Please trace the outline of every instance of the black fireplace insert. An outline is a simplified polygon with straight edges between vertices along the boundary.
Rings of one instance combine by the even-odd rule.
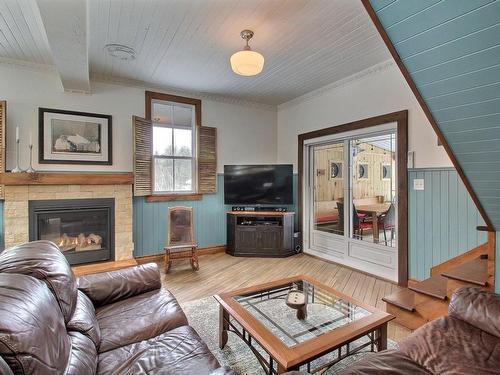
[[[71,265],[103,261],[114,260],[114,198],[98,198],[92,199],[50,200],[37,200],[29,201],[29,241],[40,240],[49,240],[57,244]]]

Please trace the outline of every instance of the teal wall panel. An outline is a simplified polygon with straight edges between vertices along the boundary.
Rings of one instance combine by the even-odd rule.
[[[0,251],[3,251],[5,247],[4,230],[3,231],[4,225],[4,202],[2,201],[0,201]]]
[[[496,274],[495,281],[495,292],[500,294],[500,278],[498,275],[500,275],[500,261],[496,261],[495,276]],[[496,259],[498,259],[498,254],[500,254],[500,241],[497,239],[500,239],[500,231],[496,231]]]
[[[413,169],[409,171],[409,273],[411,278],[422,280],[428,277],[432,266],[436,265],[467,251],[487,241],[486,233],[476,231],[476,225],[484,225],[478,211],[455,170],[451,168],[442,169]],[[424,191],[413,190],[413,179],[424,179]]]
[[[166,242],[167,224],[167,215],[168,207],[181,205],[193,207],[195,231],[195,236],[199,247],[206,247],[226,244],[226,211],[230,210],[230,206],[224,205],[223,180],[223,174],[218,174],[218,192],[215,194],[204,194],[201,201],[183,201],[147,203],[143,197],[135,197],[133,203],[133,222],[134,256],[143,256],[161,253]],[[287,210],[296,211],[297,201],[297,175],[294,175],[294,205],[287,206]]]
[[[500,95],[500,0],[437,0],[424,2],[397,0],[391,1],[369,0],[394,47],[431,112],[458,162],[463,168],[465,175],[495,230],[500,229],[500,206],[498,202],[500,195]],[[464,230],[463,224],[459,222],[458,240],[460,245],[467,236],[467,243],[472,235]],[[457,192],[459,203],[457,210],[465,210],[460,187]],[[500,257],[497,257],[497,268],[500,268]]]

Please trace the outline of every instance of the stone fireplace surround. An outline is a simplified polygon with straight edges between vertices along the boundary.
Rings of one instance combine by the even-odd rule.
[[[74,199],[109,198],[115,198],[115,261],[133,259],[132,219],[133,215],[132,194],[132,185],[119,184],[115,185],[70,185],[37,185],[5,186],[4,213],[4,226],[5,248],[9,248],[29,241],[29,216],[28,201],[33,200]]]

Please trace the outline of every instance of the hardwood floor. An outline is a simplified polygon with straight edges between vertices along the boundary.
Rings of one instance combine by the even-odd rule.
[[[397,285],[357,271],[304,254],[294,256],[286,258],[249,258],[235,257],[222,253],[204,255],[199,258],[200,268],[199,272],[192,272],[189,262],[178,261],[173,264],[170,272],[166,275],[162,270],[162,281],[167,288],[172,291],[181,304],[189,301],[240,288],[299,274],[307,274],[328,285],[359,300],[385,311],[385,303],[380,299],[399,289]],[[399,341],[407,336],[411,331],[393,322],[389,323],[388,336],[391,340]]]

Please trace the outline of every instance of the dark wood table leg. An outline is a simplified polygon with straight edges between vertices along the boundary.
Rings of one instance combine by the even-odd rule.
[[[224,348],[228,340],[229,316],[228,312],[224,309],[222,305],[220,305],[219,308],[219,348],[222,349]]]
[[[384,324],[379,328],[377,333],[378,337],[377,336],[378,342],[378,351],[386,350],[387,348],[387,324],[388,323]]]

